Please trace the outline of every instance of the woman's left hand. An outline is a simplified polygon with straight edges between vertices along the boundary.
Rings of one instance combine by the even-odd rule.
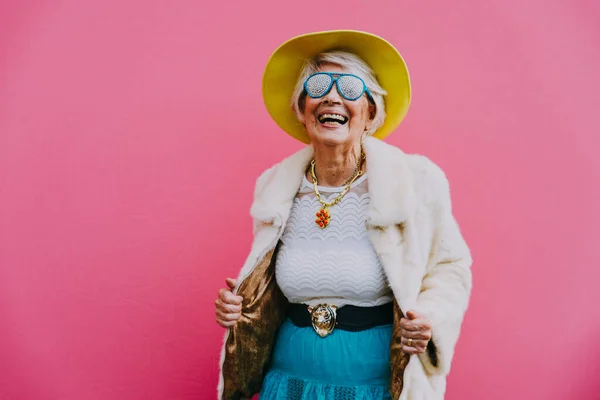
[[[405,314],[407,318],[402,318],[400,322],[402,350],[406,353],[411,354],[421,354],[425,351],[432,336],[432,326],[431,321],[424,316],[414,311],[409,311]]]

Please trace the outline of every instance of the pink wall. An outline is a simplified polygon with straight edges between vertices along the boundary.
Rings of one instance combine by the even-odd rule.
[[[410,66],[415,98],[406,122],[388,141],[410,152],[427,154],[445,169],[452,183],[455,212],[474,254],[474,291],[448,386],[447,399],[524,400],[600,399],[600,287],[598,231],[600,190],[599,125],[600,11],[597,1],[491,1],[435,2],[365,0],[320,2],[242,1],[61,1],[0,2],[0,400],[185,400],[214,398],[221,330],[214,322],[212,302],[225,277],[236,275],[252,240],[248,212],[254,180],[260,171],[301,146],[278,130],[262,106],[260,78],[270,51],[292,35],[317,30],[352,27],[380,34],[399,47]]]

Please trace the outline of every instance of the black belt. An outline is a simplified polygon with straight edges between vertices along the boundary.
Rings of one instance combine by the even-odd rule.
[[[347,305],[339,308],[323,304],[313,307],[309,307],[305,304],[291,303],[288,308],[288,316],[294,324],[299,327],[308,327],[312,326],[320,336],[326,336],[332,332],[335,328],[354,332],[369,329],[374,327],[393,323],[393,303],[391,302],[383,305],[370,307],[362,307]]]

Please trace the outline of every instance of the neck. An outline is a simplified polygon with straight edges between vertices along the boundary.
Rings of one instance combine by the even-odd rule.
[[[347,148],[333,147],[327,147],[315,146],[314,151],[315,167],[317,179],[320,186],[340,186],[350,178],[354,173],[361,154],[361,144],[358,142]]]

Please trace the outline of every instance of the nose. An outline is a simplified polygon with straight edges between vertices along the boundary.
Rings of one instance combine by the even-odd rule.
[[[323,97],[323,102],[325,102],[333,104],[342,104],[343,100],[343,99],[338,92],[336,83],[334,83],[331,88],[329,92]]]

